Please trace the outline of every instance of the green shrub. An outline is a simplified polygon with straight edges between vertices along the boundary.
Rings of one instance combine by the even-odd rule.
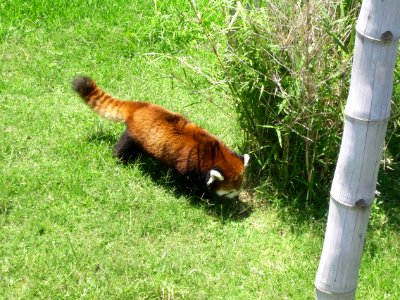
[[[261,190],[275,191],[292,198],[311,200],[317,198],[326,199],[338,153],[342,129],[343,111],[349,85],[354,34],[354,22],[358,6],[351,1],[286,1],[277,0],[265,2],[257,1],[246,3],[236,2],[234,7],[229,7],[225,1],[226,22],[224,27],[218,29],[219,36],[215,37],[216,33],[204,29],[222,71],[218,73],[229,87],[228,92],[234,99],[239,122],[245,133],[245,148],[252,153],[253,160],[250,178],[256,179],[261,178],[269,184],[262,186]],[[201,24],[200,15],[193,6]],[[225,38],[226,42],[220,42]]]
[[[352,45],[347,42],[352,33],[352,14],[342,15],[341,4],[323,1],[273,1],[262,7],[238,15],[247,16],[234,20],[238,25],[231,35],[232,50],[229,54],[229,72],[237,98],[237,110],[242,127],[246,129],[246,143],[256,159],[258,169],[271,180],[272,186],[288,196],[299,196],[308,200],[318,197],[326,198],[339,147],[342,128],[342,114],[349,84],[351,49]]]
[[[198,57],[175,57],[186,67],[185,78],[195,91],[202,87],[206,91],[206,81],[226,93],[233,100],[239,123],[244,135],[243,151],[248,151],[252,154],[251,167],[247,177],[259,192],[279,193],[279,198],[298,202],[302,207],[306,204],[326,204],[338,154],[343,127],[343,111],[347,99],[350,81],[352,55],[355,36],[354,26],[360,7],[360,1],[345,0],[337,1],[328,0],[306,1],[283,0],[261,1],[234,1],[223,0],[210,2],[212,6],[203,1],[189,1],[194,16],[192,30],[202,33],[201,41],[207,43],[215,59],[210,59],[206,49],[198,43]],[[385,154],[388,158],[398,158],[399,125],[392,121],[388,128],[388,143]],[[400,107],[396,101],[400,92],[395,86],[392,116],[398,116]],[[398,70],[395,74],[395,82],[400,80]],[[199,86],[199,77],[206,80]]]

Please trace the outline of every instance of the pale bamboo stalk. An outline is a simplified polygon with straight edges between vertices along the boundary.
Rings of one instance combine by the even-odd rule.
[[[374,198],[379,167],[390,110],[394,68],[400,30],[400,0],[364,0],[361,9],[356,28],[357,33],[356,37],[349,95],[346,105],[342,143],[332,184],[329,211],[324,243],[320,262],[315,281],[316,299],[354,299],[356,290],[362,252],[366,234],[370,211]]]

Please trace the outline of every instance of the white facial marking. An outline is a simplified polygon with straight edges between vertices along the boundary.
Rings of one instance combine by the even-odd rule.
[[[228,197],[226,198],[232,198],[230,199],[237,197],[239,193],[238,191],[234,190],[228,190],[230,191],[223,190],[220,190],[216,191],[216,193],[218,196]]]
[[[219,181],[223,181],[224,179],[223,175],[219,172],[216,170],[212,169],[210,172],[210,177],[208,181],[207,180],[207,185],[209,185],[213,182],[218,180]]]
[[[244,154],[244,166],[246,167],[248,164],[250,157],[248,154]]]
[[[236,197],[240,194],[239,193],[238,191],[233,191],[227,195],[225,196],[231,199]]]
[[[217,195],[222,196],[228,193],[227,191],[223,190],[217,190],[216,193]]]

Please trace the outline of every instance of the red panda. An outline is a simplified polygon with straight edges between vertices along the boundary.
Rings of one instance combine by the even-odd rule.
[[[74,89],[92,109],[105,118],[125,122],[126,128],[115,148],[115,155],[122,160],[126,160],[135,152],[145,153],[160,162],[175,170],[181,175],[199,179],[200,184],[204,185],[217,195],[234,198],[238,196],[243,179],[245,169],[249,160],[249,154],[239,155],[231,150],[216,137],[182,116],[157,105],[141,101],[122,101],[111,96],[104,91],[91,79],[87,77],[77,77],[72,84]]]

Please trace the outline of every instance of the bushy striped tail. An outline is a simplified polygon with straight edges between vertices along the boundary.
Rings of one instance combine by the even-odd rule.
[[[87,104],[99,114],[105,118],[117,121],[126,121],[126,113],[129,107],[132,103],[131,102],[123,101],[114,98],[101,89],[96,83],[95,81],[88,77],[78,77],[73,80],[72,84],[73,88],[84,100]]]

